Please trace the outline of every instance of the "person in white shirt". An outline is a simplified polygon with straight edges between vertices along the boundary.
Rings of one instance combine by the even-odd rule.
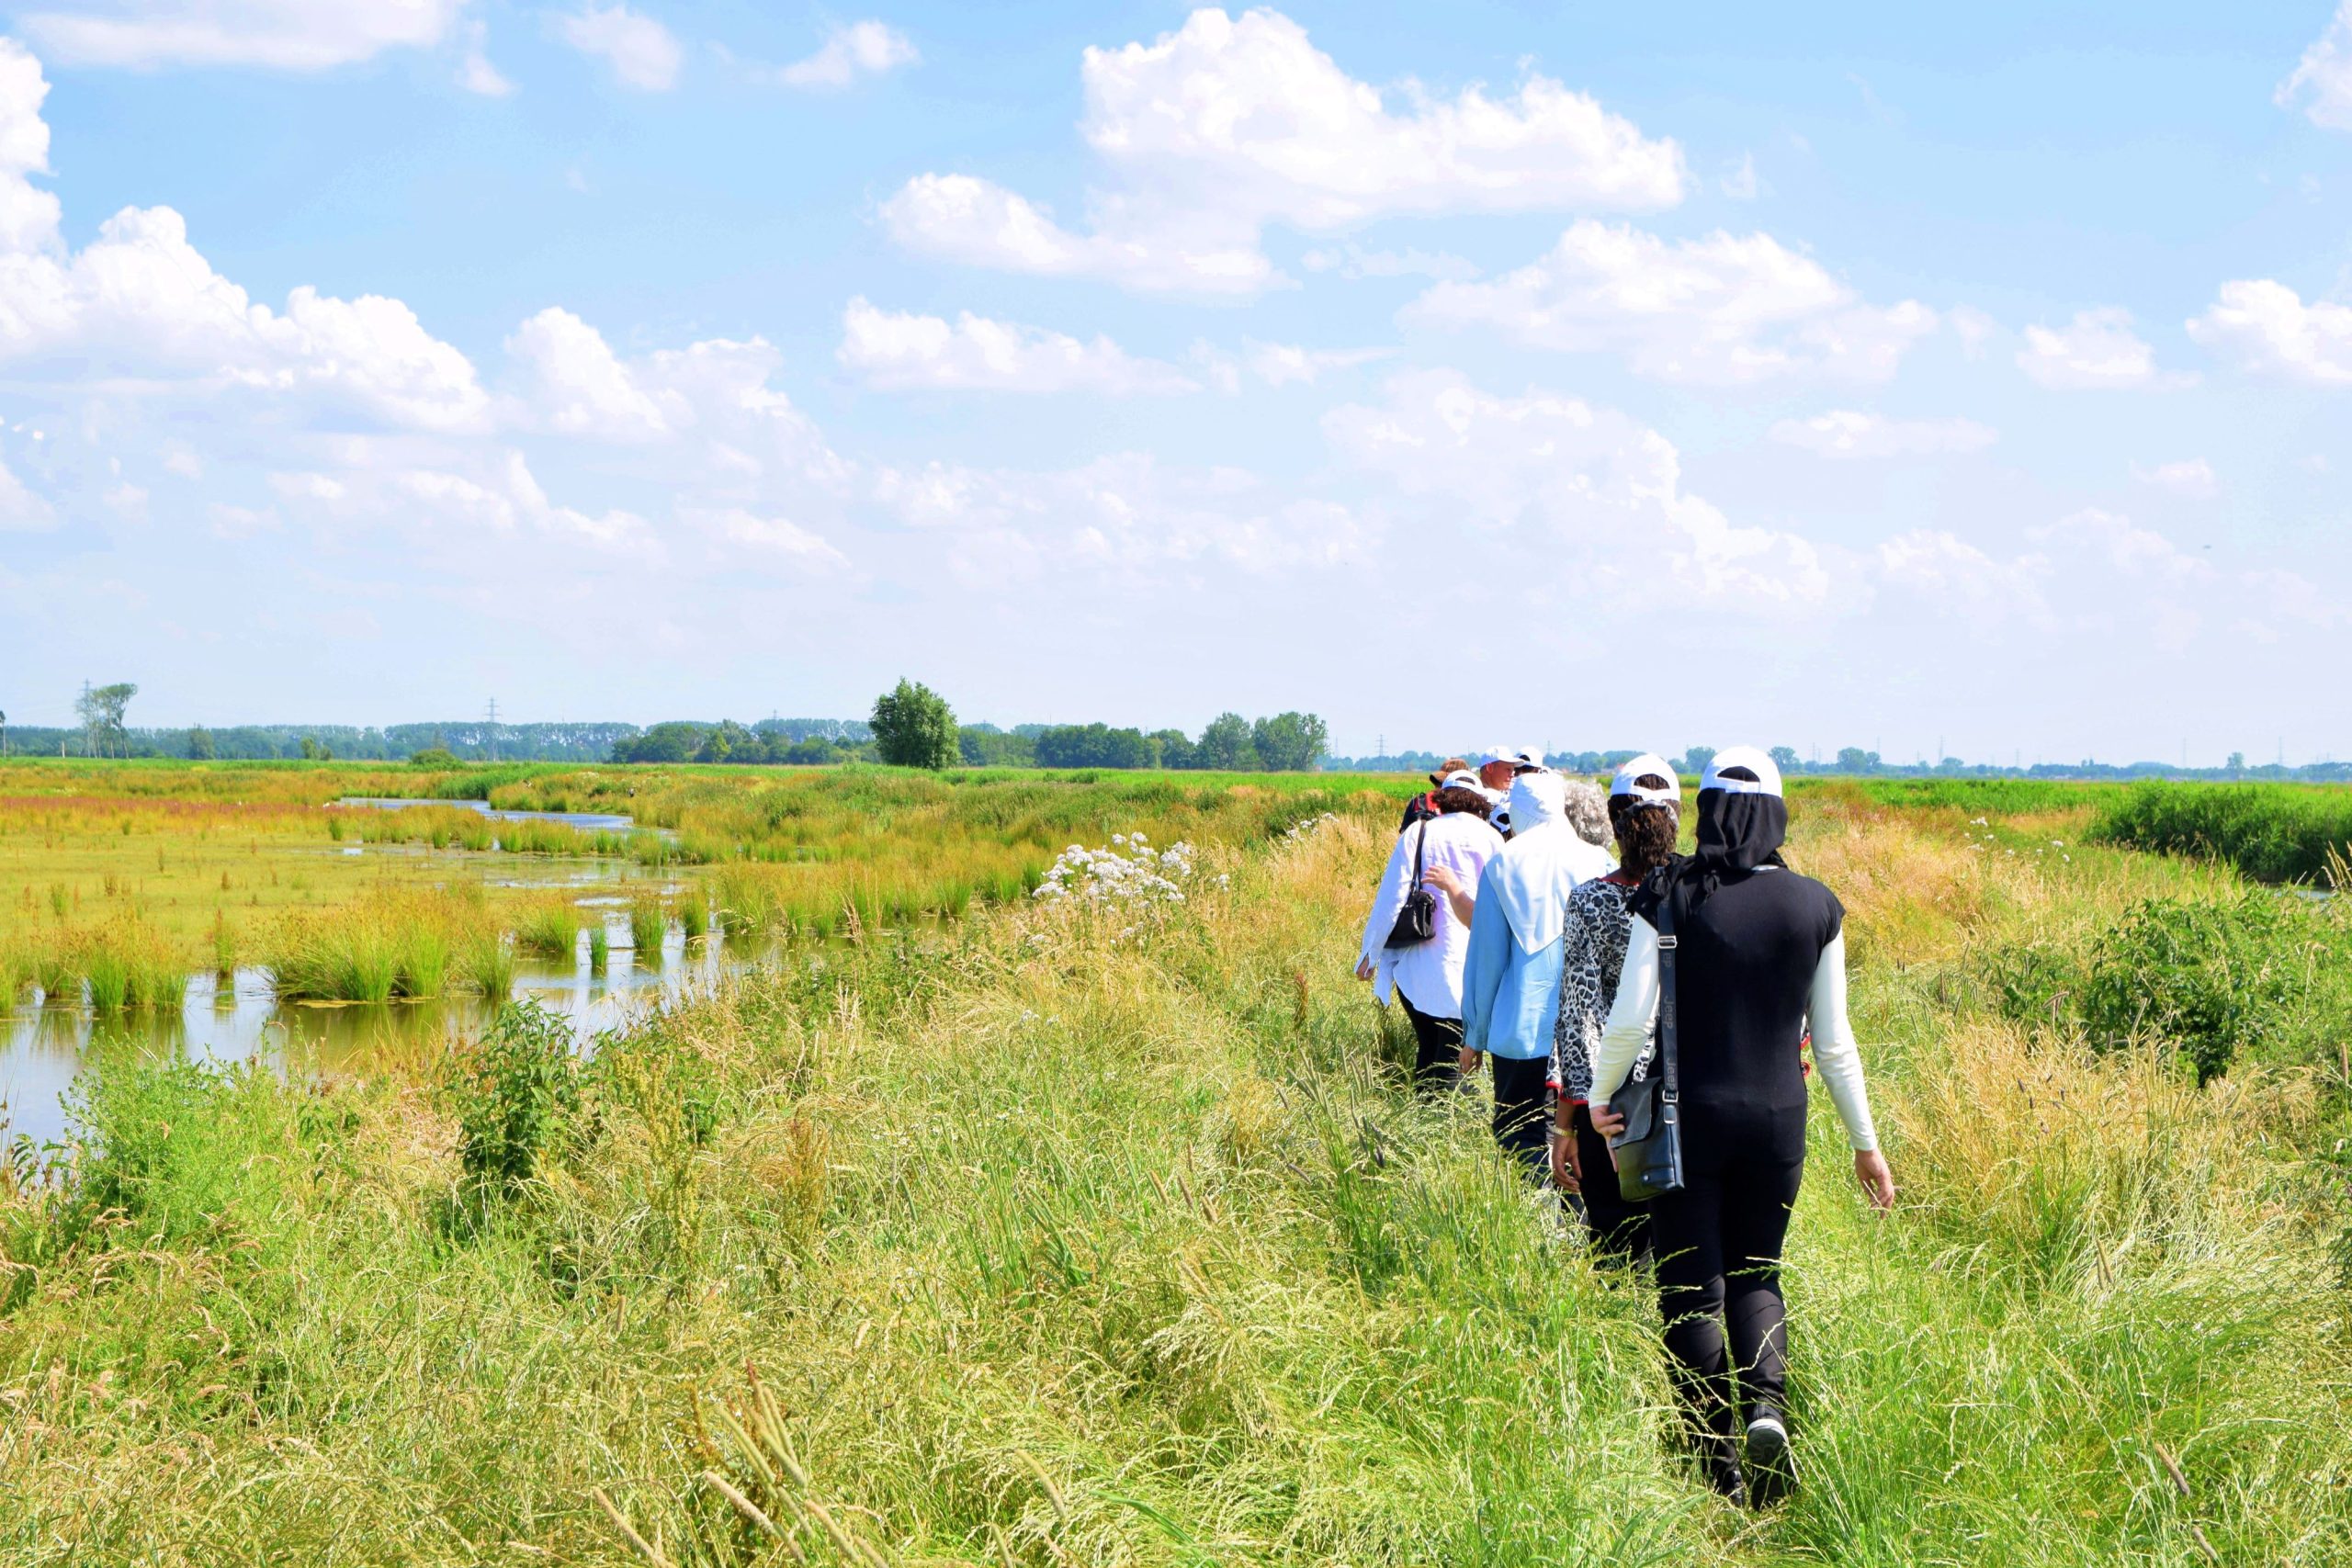
[[[1684,1186],[1650,1201],[1662,1317],[1692,1437],[1710,1482],[1727,1495],[1767,1504],[1790,1484],[1785,1312],[1779,1262],[1804,1163],[1807,1089],[1800,1051],[1809,1020],[1815,1057],[1851,1145],[1855,1173],[1874,1206],[1892,1207],[1894,1183],[1878,1145],[1847,1006],[1841,905],[1825,886],[1787,868],[1779,852],[1788,820],[1777,768],[1761,750],[1739,746],[1715,754],[1702,778],[1695,852],[1646,881],[1632,903],[1634,919],[1618,987],[1592,1066],[1589,1115],[1596,1130],[1615,1136],[1625,1119],[1609,1106],[1649,1038],[1661,1004],[1660,919],[1668,919],[1675,940],[1674,1077],[1678,1078]],[[1663,1036],[1656,1076],[1668,1075]],[[1745,1425],[1746,1474],[1736,1443]]]
[[[1356,976],[1375,983],[1377,998],[1385,1005],[1395,995],[1416,1032],[1415,1083],[1424,1092],[1441,1092],[1459,1083],[1458,1054],[1462,1040],[1463,981],[1469,930],[1448,898],[1435,890],[1431,936],[1425,941],[1400,948],[1387,944],[1408,895],[1437,872],[1451,885],[1475,891],[1486,864],[1502,849],[1503,839],[1485,819],[1490,805],[1472,774],[1463,771],[1447,776],[1434,798],[1439,813],[1403,831],[1393,849],[1366,919]]]

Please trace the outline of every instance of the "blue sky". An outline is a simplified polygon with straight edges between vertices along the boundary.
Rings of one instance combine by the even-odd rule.
[[[138,681],[135,719],[382,722],[501,709],[518,718],[858,713],[901,672],[932,682],[968,717],[1198,725],[1223,708],[1321,710],[1341,750],[1505,736],[1561,746],[1876,745],[1895,757],[2315,757],[2351,750],[2337,672],[2352,613],[2352,6],[1807,7],[1008,6],[842,12],[755,5],[456,0],[51,0],[8,13],[0,94],[0,704],[17,722],[62,722],[82,679]]]

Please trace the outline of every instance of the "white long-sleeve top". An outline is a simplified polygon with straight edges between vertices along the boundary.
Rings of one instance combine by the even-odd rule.
[[[1455,917],[1449,899],[1439,897],[1431,940],[1397,951],[1385,946],[1413,879],[1416,836],[1426,831],[1422,868],[1447,865],[1474,897],[1485,866],[1504,846],[1499,833],[1473,814],[1459,812],[1432,817],[1404,830],[1393,849],[1367,917],[1360,956],[1374,964],[1377,998],[1385,1005],[1394,989],[1401,989],[1413,1007],[1432,1017],[1460,1018],[1463,1010],[1463,980],[1468,948],[1468,927]]]
[[[1808,1010],[1815,1061],[1855,1151],[1875,1150],[1878,1146],[1860,1055],[1848,1012],[1845,955],[1841,932],[1823,948],[1811,985]],[[1648,1038],[1659,1005],[1660,972],[1657,931],[1645,919],[1633,920],[1626,957],[1594,1065],[1590,1101],[1601,1109],[1623,1083]]]

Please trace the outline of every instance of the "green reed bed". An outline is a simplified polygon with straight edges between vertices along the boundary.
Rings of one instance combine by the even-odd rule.
[[[475,893],[385,893],[345,908],[287,919],[272,938],[265,957],[277,996],[289,1000],[383,1002],[443,995],[461,975],[460,956],[473,954],[494,931],[486,905]]]
[[[2352,853],[2352,787],[2265,783],[2253,784],[2152,784],[2139,785],[2115,798],[2101,814],[2096,831],[2107,841],[2137,849],[2217,858],[2256,880],[2277,883],[2322,881],[2328,875],[2330,859]]]
[[[96,926],[53,928],[45,931],[22,932],[1,942],[8,951],[0,959],[0,1003],[12,1002],[28,986],[38,986],[48,999],[73,1002],[85,998],[93,1010],[103,1014],[146,1009],[177,1009],[185,996],[187,974],[169,939],[130,912]]]

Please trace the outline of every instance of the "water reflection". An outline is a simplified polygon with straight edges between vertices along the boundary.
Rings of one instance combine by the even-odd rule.
[[[435,807],[471,810],[495,820],[534,820],[564,824],[590,830],[628,830],[634,826],[632,816],[605,813],[542,811],[492,808],[486,801],[401,797],[343,797],[334,802],[337,807],[379,808],[391,810],[423,807]]]
[[[477,1032],[496,1010],[490,999],[467,994],[407,1004],[279,1003],[265,969],[240,969],[227,985],[209,974],[190,979],[178,1010],[142,1010],[100,1018],[75,1000],[50,1000],[40,995],[0,1015],[0,1098],[8,1138],[21,1132],[39,1141],[56,1140],[64,1131],[63,1096],[78,1072],[119,1051],[137,1051],[211,1062],[293,1061],[324,1073]],[[582,1043],[647,1011],[707,990],[724,976],[746,970],[772,954],[707,938],[690,944],[673,924],[658,953],[636,953],[619,899],[582,900],[605,924],[610,956],[602,971],[593,968],[584,930],[571,963],[519,958],[512,997],[531,998],[567,1019]]]

